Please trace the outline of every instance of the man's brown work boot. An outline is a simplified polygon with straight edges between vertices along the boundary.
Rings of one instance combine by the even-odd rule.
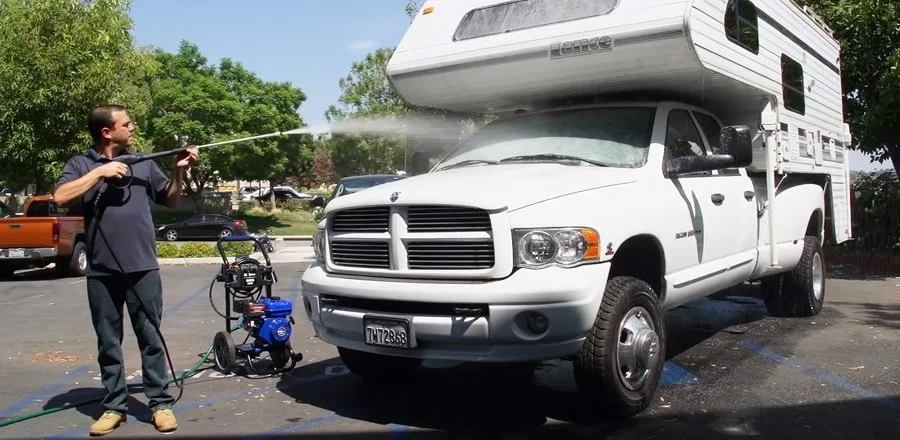
[[[97,421],[90,427],[90,436],[102,436],[110,433],[120,426],[126,424],[126,419],[125,415],[114,411],[106,411],[103,415],[99,417]]]
[[[166,408],[155,411],[152,417],[152,421],[156,429],[160,432],[171,432],[177,429],[177,422],[173,412],[171,409]]]

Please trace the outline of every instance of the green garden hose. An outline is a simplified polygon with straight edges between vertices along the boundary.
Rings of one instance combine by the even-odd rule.
[[[105,396],[99,396],[92,398],[78,401],[54,407],[6,420],[0,423],[0,428],[12,425],[16,423],[61,411],[81,406],[87,404],[102,401]],[[166,384],[171,384],[177,381],[181,381],[195,375],[200,366],[208,360],[213,350],[214,344],[211,344],[202,357],[191,369],[187,371],[178,378],[174,378],[166,382]],[[140,382],[133,384],[129,384],[128,387],[141,386]],[[240,328],[240,324],[232,329],[232,332]]]

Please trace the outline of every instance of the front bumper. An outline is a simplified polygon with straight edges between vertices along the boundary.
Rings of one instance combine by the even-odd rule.
[[[593,324],[600,305],[609,271],[609,264],[593,264],[572,268],[519,269],[506,279],[489,281],[401,280],[364,278],[327,273],[320,264],[309,267],[302,277],[302,294],[305,311],[318,337],[329,344],[367,352],[425,359],[482,362],[525,362],[561,358],[577,352]],[[368,345],[365,341],[363,319],[365,315],[409,320],[409,336],[414,346],[409,349]],[[537,334],[528,327],[527,318],[533,311],[545,316],[549,325],[543,333]]]

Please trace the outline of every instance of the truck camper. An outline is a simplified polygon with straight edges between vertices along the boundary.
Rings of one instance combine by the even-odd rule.
[[[795,317],[819,314],[825,295],[824,239],[838,244],[851,239],[848,154],[851,137],[843,116],[839,43],[815,12],[786,0],[426,0],[387,64],[386,74],[396,91],[413,106],[501,116],[459,143],[428,172],[331,201],[314,240],[316,259],[302,277],[303,303],[318,338],[336,346],[349,371],[372,380],[409,379],[423,360],[519,363],[571,358],[578,389],[608,413],[625,418],[645,410],[657,392],[666,354],[665,311],[746,282],[761,282],[768,310],[773,316]]]

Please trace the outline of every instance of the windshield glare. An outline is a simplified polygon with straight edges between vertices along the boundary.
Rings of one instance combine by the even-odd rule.
[[[655,114],[655,107],[606,107],[596,108],[559,110],[520,116],[494,122],[482,128],[462,143],[444,159],[437,170],[464,161],[498,161],[516,156],[549,154],[574,156],[602,163],[611,167],[635,168],[643,166],[646,162]]]

